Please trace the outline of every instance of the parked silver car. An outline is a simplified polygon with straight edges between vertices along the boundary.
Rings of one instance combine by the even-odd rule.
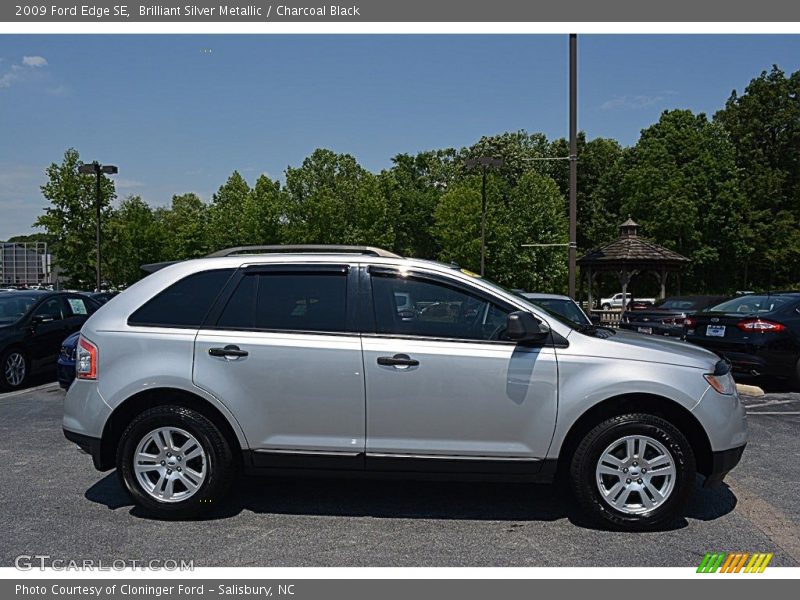
[[[689,344],[621,332],[600,338],[577,330],[515,294],[455,266],[405,258],[367,247],[294,248],[295,252],[272,253],[272,248],[236,249],[216,257],[184,261],[161,268],[100,308],[83,327],[77,354],[77,377],[66,395],[63,425],[66,437],[91,453],[97,470],[116,469],[134,500],[157,517],[185,517],[220,504],[236,472],[294,471],[397,472],[438,478],[445,474],[546,482],[559,473],[569,478],[579,504],[604,525],[627,529],[649,529],[682,513],[699,471],[710,485],[719,482],[740,459],[746,442],[745,415],[727,365],[712,353]]]

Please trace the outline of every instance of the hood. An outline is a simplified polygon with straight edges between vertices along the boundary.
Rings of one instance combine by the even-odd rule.
[[[719,358],[717,355],[705,349],[687,342],[660,336],[645,335],[618,329],[616,334],[602,340],[596,340],[606,348],[604,354],[616,358],[654,362],[712,370]]]

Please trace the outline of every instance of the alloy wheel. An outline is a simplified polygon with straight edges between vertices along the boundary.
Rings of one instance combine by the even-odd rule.
[[[149,432],[139,441],[133,460],[133,470],[141,487],[149,496],[161,502],[173,503],[187,500],[198,491],[207,477],[208,463],[206,452],[195,436],[183,429],[169,426],[159,428]]]
[[[631,515],[640,515],[649,513],[665,503],[675,489],[676,469],[674,457],[662,443],[651,437],[643,435],[629,435],[614,441],[600,455],[595,469],[597,487],[603,500],[607,505],[620,512]]]
[[[7,357],[4,366],[4,375],[7,383],[11,386],[15,387],[20,385],[25,378],[26,372],[26,365],[24,356],[18,352],[12,352]]]

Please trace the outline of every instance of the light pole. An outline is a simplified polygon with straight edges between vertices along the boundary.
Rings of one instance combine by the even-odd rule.
[[[576,298],[577,221],[577,34],[570,34],[569,39],[569,181],[569,215],[568,282],[569,296],[574,299]]]
[[[102,174],[112,175],[118,173],[118,167],[111,165],[102,165],[95,160],[93,163],[80,165],[78,170],[82,174],[94,174],[96,177],[96,291],[101,292],[101,202],[102,198],[101,185]]]
[[[488,168],[500,168],[503,164],[503,159],[486,156],[475,158],[467,159],[464,164],[469,168],[474,168],[480,166],[482,170],[482,185],[481,234],[480,276],[484,276],[485,272],[485,232],[486,210],[486,176]]]

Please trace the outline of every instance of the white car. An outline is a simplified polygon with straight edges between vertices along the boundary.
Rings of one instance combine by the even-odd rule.
[[[622,293],[618,293],[608,298],[601,298],[600,304],[601,310],[610,310],[616,308],[622,308],[623,295]],[[653,304],[655,303],[655,298],[636,298],[637,301]],[[632,293],[626,293],[626,304],[630,303],[633,300]]]

